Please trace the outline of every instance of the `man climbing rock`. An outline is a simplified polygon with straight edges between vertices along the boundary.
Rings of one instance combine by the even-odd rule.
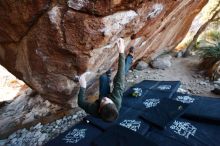
[[[100,88],[99,99],[92,103],[89,103],[85,98],[86,84],[86,80],[85,78],[88,73],[88,72],[85,73],[80,76],[79,80],[80,86],[80,90],[78,96],[78,105],[88,113],[92,115],[97,116],[101,118],[105,121],[111,122],[117,119],[121,105],[124,87],[125,73],[125,68],[127,72],[128,71],[132,62],[133,58],[133,48],[131,49],[130,50],[129,54],[126,59],[126,63],[125,60],[125,56],[124,52],[125,48],[124,40],[120,38],[117,42],[117,45],[119,53],[119,57],[118,70],[116,75],[113,81],[113,89],[111,94],[110,91],[110,76],[111,72],[109,71],[108,71],[100,77]]]

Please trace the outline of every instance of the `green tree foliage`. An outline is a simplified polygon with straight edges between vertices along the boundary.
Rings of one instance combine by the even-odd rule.
[[[220,32],[216,31],[211,31],[204,33],[200,40],[196,44],[196,51],[200,57],[201,57],[202,61],[200,65],[200,67],[201,69],[210,70],[215,63],[220,60]]]
[[[199,47],[198,51],[197,51],[201,58],[205,59],[209,59],[211,58],[217,61],[220,60],[220,41],[218,42],[217,42],[213,44],[212,44],[209,46],[205,46]]]

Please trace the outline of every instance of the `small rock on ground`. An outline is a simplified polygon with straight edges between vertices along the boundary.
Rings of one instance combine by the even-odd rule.
[[[136,67],[136,70],[140,70],[140,71],[148,68],[148,64],[147,63],[143,61],[139,61]]]
[[[172,56],[170,55],[164,55],[162,56],[157,58],[151,62],[151,66],[154,68],[161,69],[165,69],[171,67],[171,62]]]

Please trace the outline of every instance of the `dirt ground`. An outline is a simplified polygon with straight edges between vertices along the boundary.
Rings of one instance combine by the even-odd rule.
[[[172,60],[172,66],[164,70],[158,69],[153,69],[149,66],[146,70],[139,71],[135,69],[131,70],[126,78],[126,88],[127,88],[143,80],[150,80],[171,81],[181,81],[181,88],[187,91],[191,94],[196,95],[212,97],[220,97],[219,95],[216,95],[210,92],[210,91],[214,89],[214,87],[213,83],[208,80],[208,77],[205,77],[202,71],[198,70],[198,65],[200,61],[198,57],[194,56],[190,56],[192,57],[184,58],[177,58],[173,57]]]

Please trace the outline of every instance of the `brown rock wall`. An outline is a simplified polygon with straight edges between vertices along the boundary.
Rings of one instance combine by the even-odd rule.
[[[0,23],[1,21],[0,30],[0,42],[2,42],[19,41],[26,33],[31,26],[37,21],[38,17],[44,13],[49,7],[49,0],[36,0],[30,1],[22,0],[24,1],[12,0],[1,0],[0,3]]]
[[[116,62],[118,55],[117,50],[114,46],[116,40],[120,37],[125,37],[127,49],[132,45],[136,46],[135,59],[139,59],[144,57],[148,60],[158,55],[163,51],[172,49],[182,39],[189,28],[192,21],[195,16],[207,2],[207,0],[195,1],[191,0],[175,1],[166,0],[148,1],[139,0],[135,1],[125,0],[117,0],[103,1],[89,0],[47,1],[35,0],[22,3],[18,1],[14,2],[11,0],[6,2],[0,1],[0,16],[5,16],[0,18],[0,36],[0,63],[19,78],[25,81],[28,85],[42,94],[45,98],[55,102],[64,104],[72,102],[72,106],[77,106],[72,101],[77,93],[78,89],[77,84],[71,79],[76,75],[78,75],[87,70],[89,70],[93,72],[89,80],[92,84],[98,76],[109,68]],[[132,41],[131,36],[134,38]]]

